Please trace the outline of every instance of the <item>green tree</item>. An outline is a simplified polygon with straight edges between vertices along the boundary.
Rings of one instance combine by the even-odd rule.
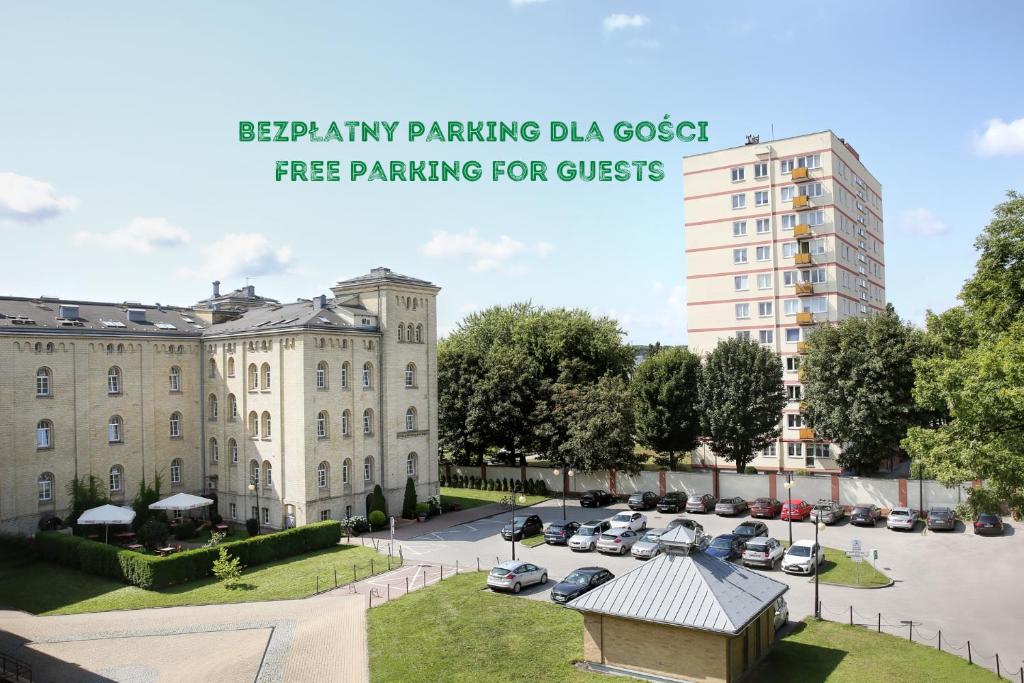
[[[707,358],[699,380],[702,431],[712,449],[726,460],[734,462],[737,471],[742,473],[757,451],[764,449],[779,437],[782,411],[787,401],[784,391],[782,366],[776,354],[751,340],[730,338],[720,341]]]
[[[386,517],[387,515],[387,502],[382,490],[381,486],[378,484],[374,486],[371,496],[371,501],[370,512],[379,511]]]
[[[441,451],[450,454],[455,464],[481,466],[486,448],[486,435],[479,429],[484,425],[469,421],[475,388],[483,374],[481,356],[468,348],[469,344],[450,339],[441,341],[438,345],[438,428]]]
[[[220,546],[218,559],[214,560],[212,567],[213,574],[226,588],[233,588],[241,578],[244,567],[238,557],[230,555],[226,547]]]
[[[414,481],[412,477],[408,477],[407,480],[403,503],[402,517],[406,519],[413,519],[416,515],[417,497],[415,485]]]
[[[147,485],[144,480],[140,481],[140,488],[132,503],[132,507],[136,514],[132,523],[133,530],[138,532],[147,521],[153,519],[166,525],[166,514],[162,511],[149,509],[149,505],[160,500],[161,496],[162,476],[156,472],[152,485]]]
[[[1017,510],[1024,506],[1024,323],[1024,195],[1010,191],[1005,202],[995,207],[993,219],[974,244],[980,253],[975,274],[965,284],[960,295],[961,305],[939,315],[928,315],[928,339],[935,353],[917,361],[914,395],[921,407],[939,414],[948,412],[948,417],[927,426],[911,428],[903,444],[907,451],[943,483],[950,485],[971,480],[985,480],[986,488],[971,492],[972,501],[996,498],[1006,501]]]
[[[92,475],[88,475],[78,479],[73,479],[66,485],[66,490],[71,500],[71,508],[67,522],[77,530],[77,521],[81,514],[85,511],[108,503],[108,498],[102,480]]]
[[[575,467],[586,472],[613,468],[630,473],[639,471],[643,458],[635,453],[633,433],[634,423],[632,400],[626,380],[620,377],[604,376],[595,383],[578,387],[563,388],[558,399],[559,416],[567,426],[567,438],[561,445],[559,454],[562,461],[574,463]]]
[[[900,320],[890,304],[884,313],[867,318],[850,318],[837,324],[818,327],[808,338],[808,352],[801,363],[802,379],[805,394],[802,412],[818,437],[841,443],[844,448],[837,462],[844,468],[865,474],[875,471],[883,460],[903,453],[901,445],[909,427],[922,423],[925,415],[915,402],[912,394],[915,378],[913,362],[924,354],[925,345],[922,332]]]
[[[635,369],[631,383],[634,402],[637,441],[642,445],[660,454],[667,454],[667,462],[671,470],[675,470],[679,454],[696,448],[700,434],[700,412],[698,384],[701,369],[700,358],[682,346],[656,350]]]

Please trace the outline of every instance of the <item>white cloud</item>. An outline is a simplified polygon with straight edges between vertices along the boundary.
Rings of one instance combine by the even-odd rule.
[[[974,133],[974,147],[976,152],[983,157],[1024,155],[1024,118],[1020,118],[1008,123],[997,118],[988,121],[985,131],[980,135]]]
[[[53,186],[46,182],[9,172],[0,172],[0,221],[6,220],[22,222],[36,222],[52,218],[77,207],[78,199],[72,196],[59,196]]]
[[[190,242],[192,237],[186,230],[169,222],[166,218],[135,218],[126,226],[107,233],[86,232],[82,231],[74,234],[73,243],[77,246],[99,246],[130,250],[140,253],[149,253],[159,249],[179,247]]]
[[[687,325],[686,308],[686,287],[682,285],[667,285],[661,282],[654,282],[651,288],[650,303],[623,311],[612,309],[607,311],[607,315],[615,319],[626,332],[629,341],[639,343],[651,343],[658,341],[668,344],[685,343]]]
[[[900,230],[909,234],[920,236],[934,236],[947,233],[949,229],[946,223],[932,213],[929,209],[923,208],[903,210],[898,216],[896,224]]]
[[[293,263],[290,247],[273,247],[264,235],[256,233],[242,233],[240,234],[228,234],[218,241],[201,248],[204,259],[202,266],[197,270],[184,270],[183,273],[189,275],[200,275],[225,279],[233,277],[253,277],[271,275],[289,271]]]
[[[515,261],[519,257],[534,254],[540,258],[545,258],[552,253],[555,247],[550,243],[543,241],[529,244],[502,234],[495,240],[488,240],[481,237],[476,228],[471,228],[463,233],[453,233],[446,231],[436,232],[428,242],[421,247],[421,253],[430,258],[464,258],[470,261],[469,269],[474,272],[498,272],[508,274],[521,274],[528,270],[524,265]]]
[[[630,15],[617,13],[608,16],[603,19],[603,27],[606,32],[610,32],[630,28],[641,28],[650,23],[649,17],[640,14]]]

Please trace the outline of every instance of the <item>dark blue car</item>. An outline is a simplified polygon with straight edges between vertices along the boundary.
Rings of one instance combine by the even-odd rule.
[[[715,537],[706,549],[705,553],[724,560],[732,560],[741,557],[746,539],[734,534],[722,534]]]

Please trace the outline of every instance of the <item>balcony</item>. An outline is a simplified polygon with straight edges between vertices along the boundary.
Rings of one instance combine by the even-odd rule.
[[[799,431],[799,436],[800,440],[805,441],[814,441],[815,437],[813,429],[806,427],[802,427]]]
[[[796,315],[796,321],[798,325],[814,325],[815,321],[814,314],[810,312],[798,312]]]
[[[810,197],[803,195],[798,195],[793,198],[792,203],[793,209],[801,209],[810,207]]]
[[[799,266],[808,266],[812,265],[811,254],[807,252],[799,252],[794,255],[794,263]]]
[[[805,167],[794,168],[791,172],[791,180],[795,182],[799,182],[809,180],[810,178],[808,169]]]
[[[802,354],[807,354],[809,351],[809,346],[808,342],[798,342],[796,346],[797,350],[797,353]]]
[[[793,232],[794,239],[808,239],[813,237],[810,224],[802,224],[794,225]]]
[[[797,296],[806,296],[814,294],[814,285],[810,282],[797,282],[795,285],[795,292]]]

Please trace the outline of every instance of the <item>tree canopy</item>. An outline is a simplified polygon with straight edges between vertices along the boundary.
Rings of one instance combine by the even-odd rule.
[[[632,378],[632,387],[637,442],[659,454],[665,454],[669,469],[675,470],[679,454],[692,450],[697,446],[700,433],[700,412],[698,385],[701,369],[700,357],[683,347],[660,348],[659,344],[636,369]]]

